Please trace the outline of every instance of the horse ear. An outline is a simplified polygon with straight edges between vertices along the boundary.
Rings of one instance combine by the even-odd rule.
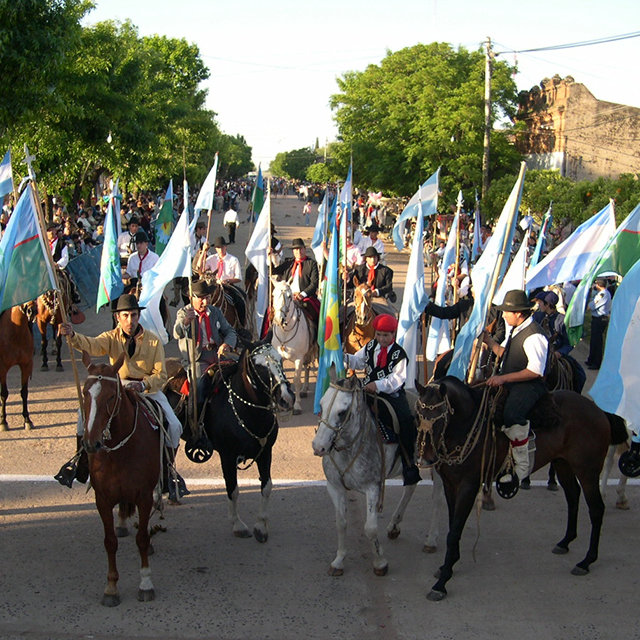
[[[336,383],[337,377],[335,364],[332,364],[329,368],[329,370],[330,382],[334,384]]]
[[[353,280],[355,287],[358,287],[360,284],[360,282],[357,276],[355,274]]]
[[[441,383],[439,386],[439,392],[442,397],[445,397],[447,394],[447,390],[448,392],[447,386],[445,383]]]
[[[125,356],[125,352],[122,352],[118,359],[114,362],[113,367],[116,373],[118,372],[124,362]]]
[[[82,354],[82,361],[85,367],[88,369],[92,362],[89,353],[83,349]]]
[[[421,385],[418,379],[416,379],[414,380],[416,389],[418,391],[419,395],[421,395],[425,392],[426,388],[425,386]]]

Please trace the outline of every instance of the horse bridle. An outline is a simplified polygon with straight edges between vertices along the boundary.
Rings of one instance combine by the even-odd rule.
[[[362,322],[358,323],[358,305],[355,305],[355,296],[354,299],[355,312],[356,320],[356,324],[363,326],[368,324],[372,321],[373,311],[372,306],[370,300],[368,300],[366,295],[367,291],[362,293],[362,304],[365,306],[366,310],[363,315]],[[367,290],[371,292],[371,288],[367,286]]]
[[[319,422],[319,426],[324,425],[335,434],[330,448],[338,452],[351,449],[362,433],[364,428],[364,421],[362,424],[359,431],[350,443],[339,447],[335,444],[340,440],[343,429],[351,417],[355,403],[355,394],[361,390],[360,388],[350,389],[346,389],[333,382],[329,386],[339,391],[351,394],[352,398],[348,411],[340,426],[333,426],[321,416]],[[331,410],[338,395],[336,392],[331,400],[327,411],[327,415],[331,415]]]
[[[289,301],[285,295],[285,303],[282,310],[284,319],[281,325],[275,312],[274,317],[273,329],[275,334],[275,328],[278,327],[285,330],[289,323],[287,319],[291,305],[293,305],[294,313],[297,321],[294,323],[295,329],[292,336],[285,340],[278,339],[282,345],[284,345],[290,342],[296,337],[301,324],[300,319],[300,314],[303,312],[295,305],[293,295]]]
[[[419,416],[418,427],[418,433],[420,437],[420,448],[419,455],[423,456],[426,437],[427,434],[433,434],[433,427],[440,420],[444,421],[441,438],[446,430],[449,423],[450,416],[454,414],[454,410],[450,403],[447,394],[442,401],[434,404],[425,404],[419,397],[416,403],[416,412]],[[422,411],[435,411],[441,407],[445,407],[442,412],[432,418],[428,418],[423,415]],[[433,385],[428,385],[427,388],[433,388]],[[434,442],[434,451],[437,449]]]

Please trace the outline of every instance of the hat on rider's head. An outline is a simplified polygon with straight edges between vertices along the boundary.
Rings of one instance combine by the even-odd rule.
[[[210,294],[211,290],[209,283],[205,280],[198,280],[191,285],[191,289],[192,295],[202,298]]]
[[[296,238],[292,241],[292,245],[291,245],[293,249],[298,248],[305,248],[306,246],[301,238]]]
[[[376,248],[372,246],[369,246],[365,251],[363,255],[363,257],[375,257],[379,258],[381,256],[380,255]]]
[[[386,332],[395,333],[398,327],[398,323],[396,319],[392,315],[388,314],[382,314],[375,317],[372,324],[373,324],[374,331]]]
[[[377,224],[374,223],[367,228],[365,230],[369,232],[380,232],[381,229],[380,228]]]
[[[558,295],[552,291],[542,291],[536,295],[534,299],[538,299],[544,302],[550,306],[554,307],[559,303],[559,299]]]
[[[59,228],[60,225],[58,223],[54,222],[50,222],[47,226],[47,231],[51,230],[55,230]]]
[[[148,243],[149,239],[145,231],[143,230],[139,230],[135,235],[135,240],[136,244],[139,243],[144,242]]]
[[[114,313],[126,311],[140,311],[145,309],[146,307],[139,306],[139,302],[135,295],[129,294],[123,294],[117,299],[115,307],[113,309]]]
[[[139,226],[139,220],[137,217],[133,216],[134,217],[131,217],[127,223],[127,225],[131,225],[134,224]]]
[[[497,306],[496,308],[501,311],[513,312],[526,311],[531,310],[534,305],[534,303],[530,301],[525,291],[521,290],[511,290],[506,293],[502,304]]]
[[[214,238],[213,243],[214,248],[218,248],[226,246],[227,244],[223,236],[219,236]]]

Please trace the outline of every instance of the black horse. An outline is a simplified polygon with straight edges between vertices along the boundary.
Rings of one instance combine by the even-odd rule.
[[[470,387],[454,377],[449,376],[427,386],[417,385],[420,396],[417,406],[420,423],[418,438],[418,450],[421,457],[435,459],[435,465],[443,481],[449,512],[449,530],[445,560],[439,571],[436,583],[427,597],[434,601],[442,600],[447,594],[445,586],[452,575],[453,567],[460,557],[459,542],[465,525],[481,486],[488,486],[497,475],[509,451],[509,442],[506,436],[495,428],[488,411],[488,390]],[[626,437],[626,433],[618,433],[620,424],[602,411],[590,400],[571,391],[556,391],[535,409],[530,418],[536,437],[535,470],[553,461],[568,504],[568,521],[565,535],[552,551],[557,554],[567,554],[571,542],[577,537],[577,521],[581,486],[589,509],[591,528],[589,548],[585,558],[572,569],[573,575],[585,575],[597,557],[604,507],[599,487],[599,476],[610,444]]]
[[[206,461],[214,449],[219,453],[227,494],[230,500],[229,513],[234,535],[238,537],[251,537],[251,533],[238,514],[237,506],[239,494],[236,470],[246,468],[255,462],[259,471],[262,498],[259,515],[252,531],[258,541],[266,542],[268,538],[268,505],[272,486],[271,477],[272,448],[276,441],[278,433],[277,410],[293,410],[295,396],[284,374],[281,357],[270,344],[256,343],[246,346],[237,363],[211,369],[214,375],[210,380],[201,418],[204,429],[204,441],[191,431],[187,413],[187,402],[181,402],[181,396],[175,390],[178,385],[168,385],[166,394],[182,422],[184,427],[182,438],[187,441],[187,456],[198,463]],[[196,449],[195,455],[189,453]]]

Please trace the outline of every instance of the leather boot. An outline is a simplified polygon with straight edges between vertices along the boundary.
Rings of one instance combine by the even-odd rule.
[[[187,488],[184,480],[176,470],[175,461],[177,450],[166,446],[163,457],[162,492],[167,493],[170,501],[175,504],[180,504],[179,499],[191,493]]]

